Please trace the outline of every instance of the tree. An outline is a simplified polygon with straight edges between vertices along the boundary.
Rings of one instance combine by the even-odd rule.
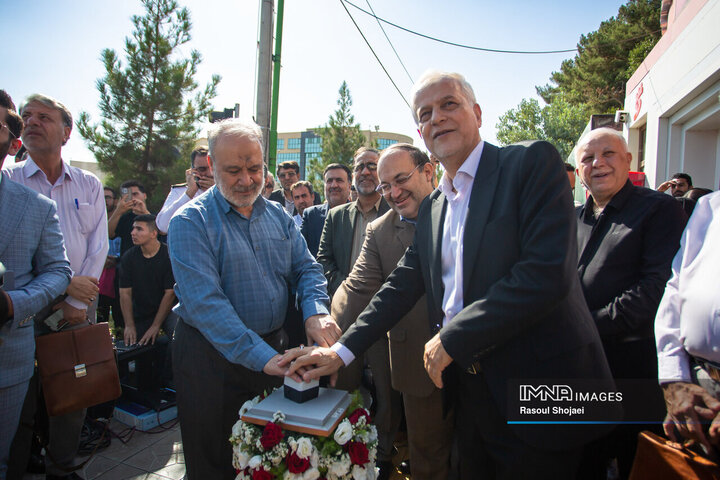
[[[572,106],[563,97],[557,97],[553,103],[541,107],[538,101],[534,99],[523,99],[517,107],[508,111],[501,116],[497,125],[497,139],[504,145],[527,140],[545,140],[553,144],[558,150],[563,158],[567,158],[588,121],[589,113],[588,107],[584,105]]]
[[[501,116],[497,125],[497,138],[503,145],[523,140],[542,139],[554,144],[564,158],[568,156],[585,127],[591,114],[611,113],[624,106],[626,83],[660,37],[659,13],[661,0],[629,0],[627,4],[620,7],[618,15],[602,23],[597,31],[581,36],[578,46],[578,53],[573,59],[562,62],[560,71],[551,73],[551,84],[536,87],[537,94],[547,103],[542,107],[535,99],[523,99],[519,105]]]
[[[80,114],[77,124],[80,133],[95,156],[102,170],[109,173],[109,184],[116,185],[131,178],[141,181],[148,190],[148,204],[156,208],[160,206],[169,186],[184,177],[183,171],[189,166],[189,155],[199,131],[198,122],[207,117],[211,109],[210,100],[215,96],[220,77],[215,74],[202,91],[196,92],[198,86],[194,78],[202,58],[199,52],[191,50],[189,58],[179,58],[178,49],[189,42],[191,26],[190,15],[186,8],[180,8],[175,0],[142,0],[145,11],[144,16],[132,16],[133,29],[132,38],[125,38],[125,66],[113,49],[104,49],[101,55],[106,71],[105,77],[97,80],[96,86],[100,94],[99,106],[102,119],[99,124],[91,124],[91,117],[86,111]]]
[[[582,35],[578,44],[578,54],[571,60],[565,60],[561,65],[560,71],[553,72],[550,79],[552,84],[536,88],[537,92],[547,103],[551,103],[556,96],[563,95],[570,104],[576,105],[582,103],[586,104],[593,113],[610,113],[622,108],[624,104],[626,84],[630,77],[657,42],[661,36],[660,21],[660,10],[661,0],[631,0],[625,5],[621,6],[617,16],[601,23],[599,29],[586,35]]]
[[[330,116],[326,125],[314,131],[321,137],[322,147],[322,156],[308,161],[306,177],[317,191],[323,192],[323,178],[322,173],[325,167],[332,163],[341,163],[352,167],[352,161],[354,152],[366,143],[366,138],[361,132],[360,124],[356,123],[354,117],[351,113],[352,99],[347,84],[344,80],[339,90],[338,109]]]

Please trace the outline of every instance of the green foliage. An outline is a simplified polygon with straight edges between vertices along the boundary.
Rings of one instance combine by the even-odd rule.
[[[105,77],[97,80],[96,86],[100,94],[99,106],[102,119],[99,124],[91,124],[91,117],[86,111],[80,114],[77,124],[80,133],[95,156],[102,170],[109,174],[109,184],[116,186],[126,179],[138,179],[148,190],[148,205],[151,211],[160,207],[170,185],[184,179],[184,171],[190,164],[190,153],[199,130],[196,124],[207,116],[211,109],[210,100],[215,96],[220,77],[215,74],[202,91],[196,91],[198,86],[194,78],[202,58],[199,52],[191,50],[189,58],[179,58],[179,49],[190,41],[191,22],[188,9],[179,7],[175,0],[142,0],[145,10],[144,16],[132,16],[133,29],[132,38],[125,38],[125,65],[113,49],[104,49],[101,55],[106,71]]]
[[[562,64],[560,70],[551,74],[551,84],[536,88],[538,94],[548,103],[552,103],[557,96],[562,95],[571,105],[586,104],[592,113],[611,113],[624,106],[626,82],[661,37],[659,18],[661,0],[631,0],[625,5],[621,6],[617,16],[601,23],[599,29],[586,35],[582,35],[578,44],[578,54],[571,60],[565,60]]]
[[[339,90],[338,109],[330,116],[326,125],[314,130],[322,139],[322,157],[309,160],[306,170],[306,179],[312,183],[315,190],[320,192],[324,191],[322,172],[326,166],[332,163],[341,163],[352,167],[353,154],[357,149],[366,144],[366,138],[361,132],[360,124],[355,123],[354,117],[350,111],[352,100],[347,84],[344,80]]]
[[[504,145],[527,140],[545,140],[553,144],[559,151],[563,159],[567,158],[588,121],[590,111],[586,105],[572,105],[561,97],[556,97],[551,104],[541,107],[536,99],[523,99],[517,107],[508,111],[501,116],[497,125],[497,139]]]

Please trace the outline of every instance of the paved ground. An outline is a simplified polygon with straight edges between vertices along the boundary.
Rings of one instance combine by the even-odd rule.
[[[179,425],[172,421],[163,427],[147,432],[134,431],[125,443],[116,437],[112,438],[110,447],[97,453],[81,472],[81,476],[88,480],[105,480],[144,479],[151,480],[180,480],[185,474],[185,466]],[[129,433],[126,426],[112,419],[110,428],[114,433],[123,436]],[[402,443],[394,461],[398,463],[404,458],[406,448]],[[44,480],[44,475],[28,475],[23,480]],[[397,471],[391,480],[410,480]]]

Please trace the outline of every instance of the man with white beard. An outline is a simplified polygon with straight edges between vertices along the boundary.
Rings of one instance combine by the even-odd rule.
[[[328,299],[323,271],[307,250],[305,240],[281,205],[260,195],[265,185],[261,130],[257,125],[229,119],[212,125],[208,134],[209,158],[216,184],[203,196],[188,204],[171,219],[169,230],[169,247],[179,303],[175,309],[180,318],[175,330],[172,355],[178,408],[188,480],[205,479],[235,479],[231,446],[227,439],[237,418],[238,409],[245,401],[281,383],[280,377],[286,372],[276,364],[287,345],[287,334],[283,331],[290,287],[297,292],[297,301],[304,315],[305,332],[311,341],[328,347],[339,338],[341,331],[328,313]]]

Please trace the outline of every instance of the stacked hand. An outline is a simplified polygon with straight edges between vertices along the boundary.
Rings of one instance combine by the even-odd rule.
[[[280,358],[278,362],[278,367],[286,367],[285,375],[290,377],[297,381],[309,381],[314,379],[318,379],[322,376],[330,375],[330,385],[334,386],[337,379],[337,372],[344,364],[342,360],[336,352],[329,348],[325,347],[301,347],[303,346],[288,350]]]
[[[98,279],[88,276],[73,276],[67,289],[66,292],[69,296],[73,297],[80,301],[89,305],[94,302],[99,292]]]

